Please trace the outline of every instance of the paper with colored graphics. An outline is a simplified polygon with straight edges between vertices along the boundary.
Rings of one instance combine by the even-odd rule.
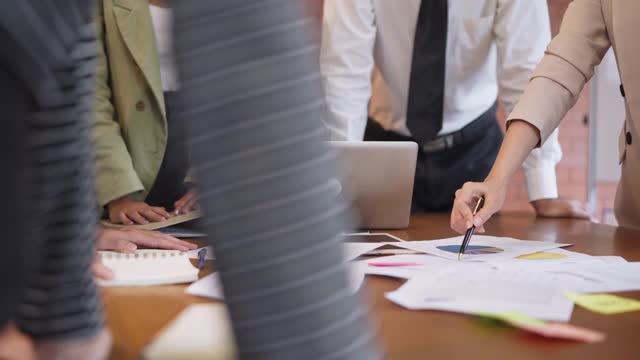
[[[451,266],[434,273],[422,273],[413,277],[397,290],[386,294],[387,298],[399,305],[411,310],[437,310],[457,312],[470,314],[518,312],[534,318],[565,322],[570,319],[574,304],[563,296],[562,284],[566,281],[565,276],[542,273],[532,273],[524,271],[502,271],[486,263],[462,263],[457,266]]]
[[[474,235],[462,259],[469,262],[485,262],[511,260],[518,256],[569,246],[572,244],[562,244],[550,242],[527,240],[518,240],[512,238]],[[457,260],[463,236],[445,239],[425,241],[413,241],[394,243],[393,245],[399,247],[430,254],[452,260]]]

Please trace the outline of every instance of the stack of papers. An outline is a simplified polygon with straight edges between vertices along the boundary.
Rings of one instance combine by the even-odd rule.
[[[538,241],[526,241],[503,237],[499,237],[475,235],[472,242],[466,249],[463,259],[463,261],[475,261],[484,262],[502,260],[511,260],[521,255],[530,254],[547,250],[569,246],[572,244],[562,244]],[[415,241],[398,243],[394,243],[393,245],[407,249],[430,254],[451,260],[458,260],[458,254],[462,243],[463,237],[454,237],[454,238],[426,241]]]
[[[342,245],[343,249],[343,253],[346,261],[351,261],[374,250],[382,247],[386,245],[386,243],[343,243]]]
[[[621,257],[611,256],[593,256],[569,251],[561,248],[571,245],[537,241],[526,241],[501,237],[475,236],[461,261],[456,260],[462,237],[429,241],[416,241],[384,244],[411,250],[422,254],[398,255],[373,258],[357,261],[361,264],[366,264],[366,273],[409,280],[397,290],[387,294],[388,299],[399,305],[412,310],[439,310],[473,314],[494,314],[515,312],[533,318],[565,322],[570,319],[574,302],[566,296],[566,292],[581,293],[591,293],[640,290],[640,263],[629,263]],[[364,250],[371,248],[371,244],[351,244],[353,249],[359,246]]]
[[[494,266],[503,272],[511,272],[519,270],[534,274],[538,274],[563,275],[564,282],[560,285],[567,292],[589,293],[631,291],[640,289],[640,263],[597,261],[597,256],[595,261],[590,260],[580,264],[561,263],[559,264],[545,264],[538,266],[531,266],[523,267],[513,263],[495,264]]]
[[[388,299],[406,308],[413,310],[442,310],[473,314],[490,313],[517,312],[534,318],[558,321],[569,321],[574,303],[564,296],[561,286],[564,275],[554,275],[543,273],[530,273],[521,271],[505,272],[486,265],[470,264],[452,267],[431,275],[414,277],[399,289],[386,295]]]
[[[438,310],[480,315],[513,313],[529,318],[566,322],[571,318],[574,302],[566,293],[579,294],[636,290],[640,289],[640,263],[628,263],[624,258],[613,256],[592,256],[562,249],[571,245],[539,241],[526,241],[509,238],[475,235],[461,262],[457,260],[462,237],[427,241],[364,243],[351,242],[342,244],[345,259],[351,262],[351,285],[354,292],[359,289],[366,274],[392,277],[409,280],[395,291],[385,294],[390,301],[411,310]],[[222,288],[217,274],[212,274],[191,285],[187,290],[189,294],[223,300]],[[398,249],[401,255],[370,257],[364,260],[358,260],[361,256],[376,253],[382,247]]]

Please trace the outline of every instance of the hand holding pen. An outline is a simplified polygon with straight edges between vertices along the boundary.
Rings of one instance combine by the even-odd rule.
[[[462,254],[463,255],[466,249],[475,230],[476,226],[472,225],[466,232],[461,246],[459,251],[458,258],[459,262],[462,258]],[[477,212],[481,209],[484,203],[484,197],[479,197],[476,203],[475,210],[474,208],[473,215],[475,216]]]

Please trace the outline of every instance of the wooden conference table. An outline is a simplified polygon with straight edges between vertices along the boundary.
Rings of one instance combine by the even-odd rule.
[[[608,338],[602,343],[588,344],[546,339],[471,316],[433,311],[408,311],[384,299],[384,293],[395,289],[401,285],[401,281],[380,277],[368,277],[363,294],[373,305],[373,312],[379,327],[380,340],[389,359],[500,359],[504,358],[525,359],[640,359],[640,311],[616,315],[601,315],[590,312],[576,306],[570,323],[605,332]],[[114,337],[111,359],[138,359],[141,350],[163,326],[167,324],[188,305],[208,301],[184,293],[184,285],[131,288],[106,288],[104,292],[107,320]],[[487,227],[488,234],[509,236],[524,239],[536,239],[575,244],[570,250],[595,255],[620,255],[631,261],[640,261],[640,231],[616,228],[583,221],[563,219],[537,219],[532,215],[512,215],[496,216]],[[448,214],[415,215],[408,230],[388,232],[406,240],[423,240],[454,236],[448,225]],[[623,293],[624,296],[640,299],[640,291]]]

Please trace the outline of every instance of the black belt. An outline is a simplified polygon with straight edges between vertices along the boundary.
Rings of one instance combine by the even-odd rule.
[[[433,140],[419,146],[425,154],[436,153],[467,143],[474,142],[481,138],[485,135],[486,131],[492,124],[496,122],[497,104],[496,102],[492,107],[479,117],[458,131],[439,136]]]
[[[438,153],[467,143],[474,142],[481,138],[486,134],[486,130],[496,122],[497,104],[496,102],[486,112],[460,130],[447,134],[439,136],[432,140],[424,144],[418,144],[423,153],[428,154]],[[411,137],[405,136],[382,128],[376,121],[370,119],[367,125],[367,129],[365,135],[365,140],[392,141],[416,141]]]

